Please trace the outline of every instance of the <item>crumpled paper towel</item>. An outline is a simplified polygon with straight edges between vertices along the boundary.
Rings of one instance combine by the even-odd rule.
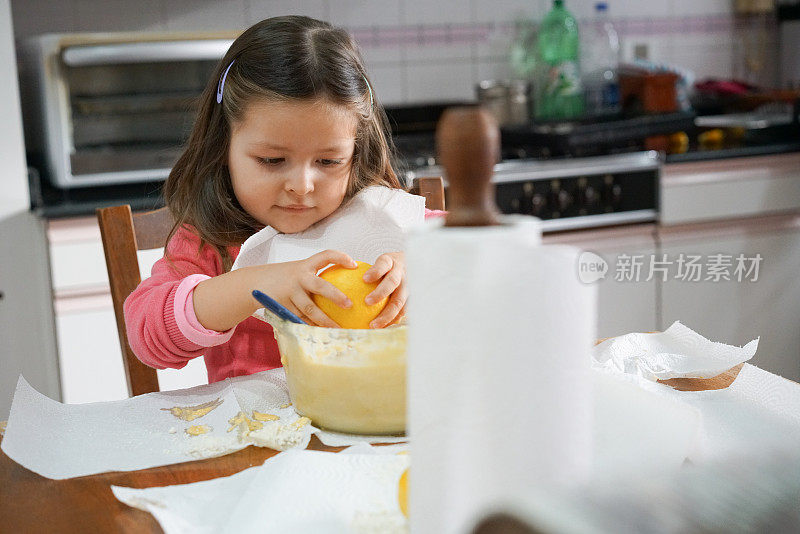
[[[362,190],[328,217],[304,231],[292,234],[282,234],[270,226],[265,228],[245,240],[231,269],[236,269],[247,266],[302,260],[327,249],[339,250],[346,253],[356,260],[373,264],[381,254],[403,250],[404,231],[412,226],[424,222],[424,198],[404,191],[380,186],[371,186]]]
[[[753,357],[757,348],[758,338],[740,348],[710,341],[677,321],[663,333],[653,334],[634,333],[606,340],[595,347],[593,354],[593,367],[597,370],[613,374],[644,389],[695,408],[702,418],[697,438],[688,453],[688,458],[695,463],[747,453],[762,454],[766,451],[795,450],[800,446],[800,384],[745,363],[732,383],[724,389],[697,391],[679,391],[655,380],[679,377],[711,378]]]
[[[8,456],[27,468],[51,479],[62,479],[110,471],[129,471],[223,455],[254,445],[281,450],[307,447],[311,434],[316,433],[323,443],[333,446],[350,445],[363,442],[382,443],[406,441],[405,437],[379,436],[360,436],[326,432],[302,421],[291,405],[283,367],[271,370],[186,389],[151,393],[119,401],[79,404],[62,404],[39,393],[20,377],[13,400],[7,429],[1,447]],[[229,422],[241,412],[251,418],[253,410],[278,416],[278,420],[260,422],[263,428],[248,432],[244,425]],[[203,406],[208,405],[208,413],[186,420],[171,412],[170,408]],[[188,435],[186,430],[194,425],[207,425],[210,432],[197,436]]]
[[[153,514],[167,534],[232,532],[239,533],[368,533],[407,533],[407,523],[398,505],[398,484],[401,474],[409,466],[409,457],[394,450],[368,449],[362,445],[355,451],[344,453],[292,450],[270,458],[263,465],[247,469],[234,475],[190,484],[138,489],[112,486],[113,494],[122,502]]]
[[[653,381],[675,378],[710,378],[720,374],[741,363],[750,360],[756,352],[758,345],[758,338],[751,341],[742,348],[709,340],[676,320],[665,332],[655,333],[633,333],[608,339],[593,347],[594,366],[611,372],[633,374]]]

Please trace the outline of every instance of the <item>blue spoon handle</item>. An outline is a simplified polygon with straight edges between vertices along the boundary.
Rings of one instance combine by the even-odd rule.
[[[288,321],[299,324],[308,324],[285,307],[264,293],[258,290],[253,290],[252,295],[256,300],[266,308],[281,318]]]

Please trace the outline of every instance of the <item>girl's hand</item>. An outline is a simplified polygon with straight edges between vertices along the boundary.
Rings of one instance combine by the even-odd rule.
[[[311,294],[317,294],[326,297],[341,307],[348,308],[353,305],[346,295],[330,283],[317,276],[318,271],[330,264],[335,264],[347,268],[355,268],[358,264],[345,253],[333,250],[326,250],[303,260],[278,264],[272,264],[272,268],[278,268],[280,272],[270,271],[270,285],[274,289],[267,289],[267,293],[309,324],[327,327],[338,328],[339,326],[322,311],[312,300]]]
[[[389,297],[387,304],[380,314],[370,323],[370,328],[381,328],[393,323],[402,318],[405,313],[405,306],[407,299],[407,290],[405,282],[406,271],[405,267],[404,256],[402,252],[393,252],[380,255],[372,267],[366,271],[363,277],[364,281],[369,283],[380,282],[374,291],[367,295],[365,302],[370,305],[380,301],[385,297]]]

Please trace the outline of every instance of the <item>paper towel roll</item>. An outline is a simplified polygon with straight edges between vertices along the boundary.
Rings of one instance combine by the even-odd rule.
[[[503,217],[503,226],[463,228],[446,227],[431,222],[413,230],[407,240],[408,300],[408,422],[412,461],[410,477],[410,516],[412,532],[461,532],[477,508],[534,484],[556,484],[582,479],[589,472],[591,447],[589,353],[595,334],[596,287],[582,284],[577,277],[578,249],[562,246],[542,246],[539,221],[528,216]]]

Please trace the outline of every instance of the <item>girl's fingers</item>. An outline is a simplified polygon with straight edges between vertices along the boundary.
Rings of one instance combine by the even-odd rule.
[[[331,264],[339,265],[346,268],[357,268],[357,262],[344,252],[329,249],[311,256],[309,259],[313,268],[315,273],[321,269]]]
[[[300,313],[301,318],[308,318],[307,322],[314,325],[335,328],[341,327],[326,315],[323,311],[318,308],[307,294],[302,291],[292,296],[292,303]]]
[[[349,308],[353,305],[348,297],[331,283],[316,276],[313,276],[303,280],[301,286],[306,292],[320,295],[327,298],[342,308]]]
[[[390,326],[395,324],[398,324],[404,317],[406,313],[406,305],[404,304],[402,308],[395,318],[389,323],[388,322],[387,326]]]
[[[365,303],[371,305],[387,297],[395,292],[398,287],[403,283],[404,274],[400,268],[395,268],[386,273],[386,274],[375,289],[365,298]]]
[[[285,307],[299,318],[309,324],[313,324],[313,322],[300,311],[294,304],[291,300],[285,304]]]
[[[407,296],[404,285],[403,284],[390,298],[385,307],[381,312],[370,324],[370,328],[382,328],[393,322],[404,309]]]
[[[377,258],[375,264],[366,271],[362,277],[365,282],[370,283],[376,282],[380,279],[394,267],[394,261],[392,257],[386,253]]]
[[[309,325],[313,325],[315,324],[311,319],[304,315],[298,310],[296,314],[299,318]]]

